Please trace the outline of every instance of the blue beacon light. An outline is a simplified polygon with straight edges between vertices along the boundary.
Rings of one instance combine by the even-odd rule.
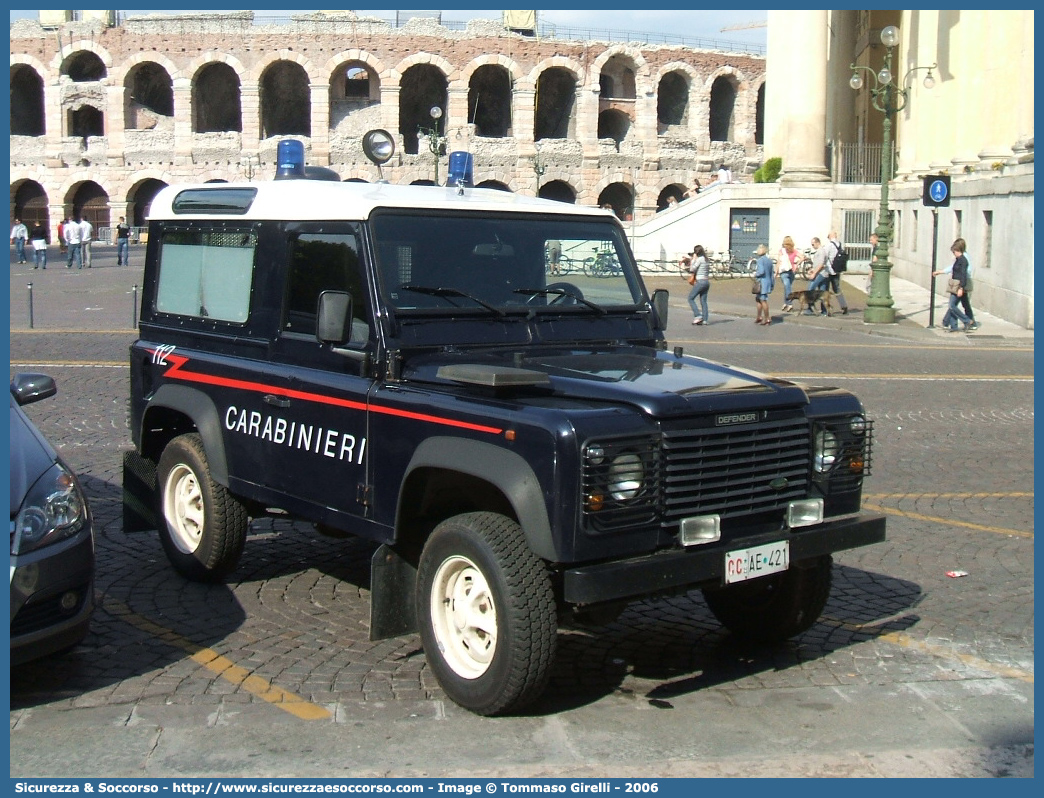
[[[277,153],[277,168],[275,176],[276,180],[284,179],[305,178],[305,156],[303,143],[297,140],[287,139],[278,142]]]

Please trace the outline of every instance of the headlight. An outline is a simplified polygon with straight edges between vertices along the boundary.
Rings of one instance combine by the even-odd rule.
[[[839,449],[839,442],[835,434],[825,429],[819,429],[815,435],[813,458],[813,468],[818,473],[826,473],[833,467],[837,460]]]
[[[73,536],[85,526],[88,506],[71,473],[59,464],[55,464],[32,486],[15,520],[11,548],[12,554],[23,554]]]
[[[635,453],[619,455],[611,463],[608,470],[608,490],[611,497],[617,501],[625,501],[635,498],[642,490],[645,480],[645,469],[641,458]]]
[[[865,434],[867,425],[865,418],[861,416],[854,416],[849,421],[849,428],[852,434],[861,437]]]

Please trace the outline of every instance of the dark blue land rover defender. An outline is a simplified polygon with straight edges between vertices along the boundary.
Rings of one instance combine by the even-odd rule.
[[[279,511],[340,535],[348,533],[380,543],[372,562],[372,638],[419,631],[429,665],[450,699],[480,714],[507,713],[540,695],[552,666],[560,621],[606,620],[635,598],[701,589],[712,612],[735,634],[763,641],[790,638],[813,625],[828,599],[832,552],[884,540],[885,518],[860,512],[862,483],[871,459],[871,426],[858,399],[843,390],[811,388],[665,350],[666,292],[647,294],[619,221],[609,212],[469,187],[414,187],[304,180],[166,187],[152,203],[138,339],[130,351],[132,451],[124,464],[126,528],[157,528],[172,565],[191,580],[219,580],[235,569],[251,518]],[[586,262],[600,268],[567,272],[561,264]]]

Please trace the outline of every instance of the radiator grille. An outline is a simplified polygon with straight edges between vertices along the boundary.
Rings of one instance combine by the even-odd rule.
[[[811,438],[809,422],[804,416],[790,419],[773,419],[751,424],[697,429],[665,428],[663,434],[665,506],[664,523],[671,524],[685,517],[718,513],[723,519],[766,512],[785,508],[788,502],[808,495],[810,478]]]

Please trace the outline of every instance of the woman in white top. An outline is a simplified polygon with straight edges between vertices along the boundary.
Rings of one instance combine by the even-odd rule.
[[[692,288],[687,300],[693,312],[693,325],[708,325],[709,264],[703,246],[696,244],[691,254],[682,257],[682,263],[687,264],[689,273],[693,275]],[[696,298],[700,300],[701,310],[697,310]]]
[[[781,278],[783,286],[784,300],[784,305],[782,309],[785,312],[792,310],[791,300],[792,288],[797,268],[803,257],[796,247],[792,238],[788,235],[784,237],[781,247],[776,257],[775,274]]]

